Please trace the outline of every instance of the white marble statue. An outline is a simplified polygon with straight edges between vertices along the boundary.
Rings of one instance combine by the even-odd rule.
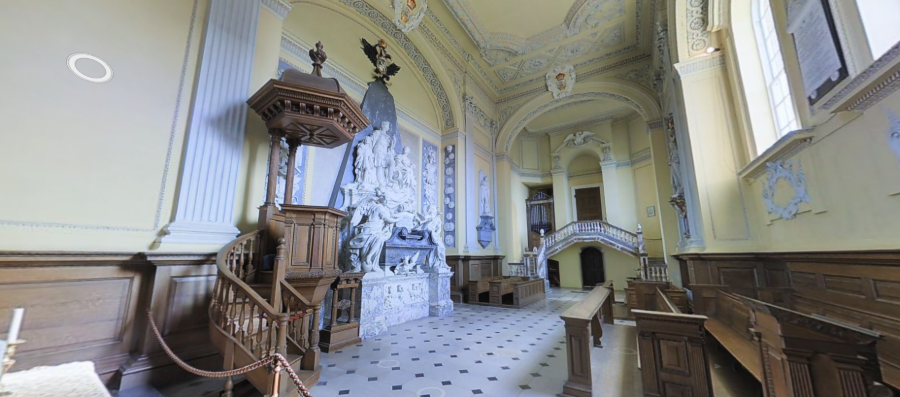
[[[485,215],[490,216],[492,213],[490,206],[489,200],[490,194],[490,189],[488,179],[483,171],[479,171],[480,183],[479,187],[480,197],[480,215]]]
[[[403,257],[400,262],[395,269],[395,274],[398,275],[417,274],[421,273],[421,271],[416,263],[420,254],[417,252],[415,255]]]
[[[381,273],[382,271],[379,265],[380,255],[385,242],[390,238],[394,225],[399,219],[386,205],[386,197],[378,190],[374,199],[369,199],[356,208],[350,225],[354,225],[352,237],[349,242],[351,253],[351,265],[353,271]]]
[[[386,121],[381,123],[381,128],[375,130],[371,136],[375,138],[373,139],[374,169],[377,176],[377,181],[379,186],[387,186],[391,180],[394,169],[394,157],[393,153],[394,141],[394,137],[386,132],[390,130],[390,123]]]
[[[667,125],[666,127],[668,139],[668,150],[669,154],[668,163],[670,166],[670,171],[673,190],[675,196],[683,195],[683,184],[681,178],[680,160],[677,143],[675,127],[674,122],[674,118],[670,117],[667,120]]]

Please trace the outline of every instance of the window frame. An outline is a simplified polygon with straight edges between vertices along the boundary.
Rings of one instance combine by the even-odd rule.
[[[802,125],[799,112],[795,103],[785,59],[784,49],[782,48],[772,7],[770,0],[752,0],[751,9],[751,26],[756,39],[757,57],[760,63],[766,87],[767,99],[772,117],[772,128],[775,138],[773,142],[765,147],[760,148],[758,134],[754,131],[754,139],[757,143],[757,154],[761,154],[788,133],[801,129]],[[762,7],[766,7],[767,15],[763,15]],[[778,93],[774,92],[776,88],[783,91]],[[763,31],[768,28],[772,28],[770,32]],[[767,21],[771,26],[766,26]],[[780,68],[777,72],[773,69]]]

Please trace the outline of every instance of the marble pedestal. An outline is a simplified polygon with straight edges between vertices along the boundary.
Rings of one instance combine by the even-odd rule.
[[[372,338],[386,331],[388,327],[429,316],[444,317],[453,313],[453,303],[450,299],[450,279],[452,273],[447,273],[430,273],[401,276],[378,277],[374,275],[367,275],[362,282],[360,308],[360,338],[365,339]]]

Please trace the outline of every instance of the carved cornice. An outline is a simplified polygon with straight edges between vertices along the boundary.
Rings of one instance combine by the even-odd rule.
[[[492,136],[496,135],[499,128],[497,121],[487,115],[477,104],[472,97],[467,94],[464,94],[464,100],[467,114],[474,116],[476,123],[489,132]]]
[[[887,71],[889,66],[895,64],[894,61],[900,58],[900,43],[894,45],[891,49],[855,78],[845,87],[820,107],[827,110],[831,109],[839,103],[844,101],[850,94],[856,91],[871,79],[878,75]],[[889,76],[874,87],[868,92],[878,91],[882,91],[895,81],[896,77],[892,78]],[[892,81],[887,82],[888,78]],[[869,95],[870,98],[875,95]],[[896,86],[892,89],[896,90]]]
[[[679,75],[682,79],[691,75],[715,68],[725,67],[724,56],[721,52],[717,52],[704,56],[695,58],[676,64],[675,67]]]
[[[658,129],[662,129],[666,126],[664,120],[660,119],[659,120],[651,121],[647,123],[648,132],[650,130]]]
[[[283,0],[262,0],[262,5],[269,10],[276,14],[282,21],[293,8],[293,4],[287,2]]]
[[[768,163],[789,159],[806,148],[810,146],[814,137],[812,130],[798,130],[788,133],[782,137],[773,145],[743,168],[738,174],[744,178],[755,179],[767,170],[766,165]]]

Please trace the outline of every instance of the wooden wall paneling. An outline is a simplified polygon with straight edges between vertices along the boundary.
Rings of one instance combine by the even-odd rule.
[[[25,306],[26,312],[21,337],[27,342],[19,349],[13,371],[25,370],[36,366],[55,365],[76,361],[93,361],[98,373],[110,388],[127,388],[148,383],[166,384],[177,378],[191,376],[173,364],[161,350],[148,325],[146,310],[150,307],[167,343],[177,355],[193,365],[208,369],[221,369],[221,360],[210,343],[207,329],[209,296],[215,281],[215,254],[182,254],[27,252],[0,252],[0,329],[7,330],[11,309]]]
[[[492,255],[481,256],[453,255],[445,257],[447,262],[454,274],[451,280],[451,299],[458,303],[466,302],[468,298],[468,289],[469,281],[492,277],[502,276],[501,265],[505,256]]]
[[[214,346],[210,343],[208,331],[208,309],[216,278],[215,254],[147,254],[147,260],[155,272],[150,288],[149,308],[153,311],[154,320],[167,344],[181,359],[194,366],[206,369],[220,369],[222,362]],[[160,387],[175,380],[191,378],[189,374],[173,364],[163,351],[149,327],[145,326],[135,330],[141,334],[141,345],[130,362],[119,369],[118,374],[119,388],[126,389],[147,384]],[[142,310],[141,317],[146,315]]]
[[[11,253],[0,255],[0,329],[7,330],[11,310],[17,307],[27,308],[20,337],[26,341],[18,350],[14,372],[42,365],[56,365],[68,362],[89,360],[94,362],[97,372],[105,380],[109,379],[121,365],[129,360],[131,352],[137,347],[138,336],[134,331],[134,324],[140,324],[140,308],[145,304],[142,292],[150,275],[150,270],[139,256],[126,254],[52,254]]]

